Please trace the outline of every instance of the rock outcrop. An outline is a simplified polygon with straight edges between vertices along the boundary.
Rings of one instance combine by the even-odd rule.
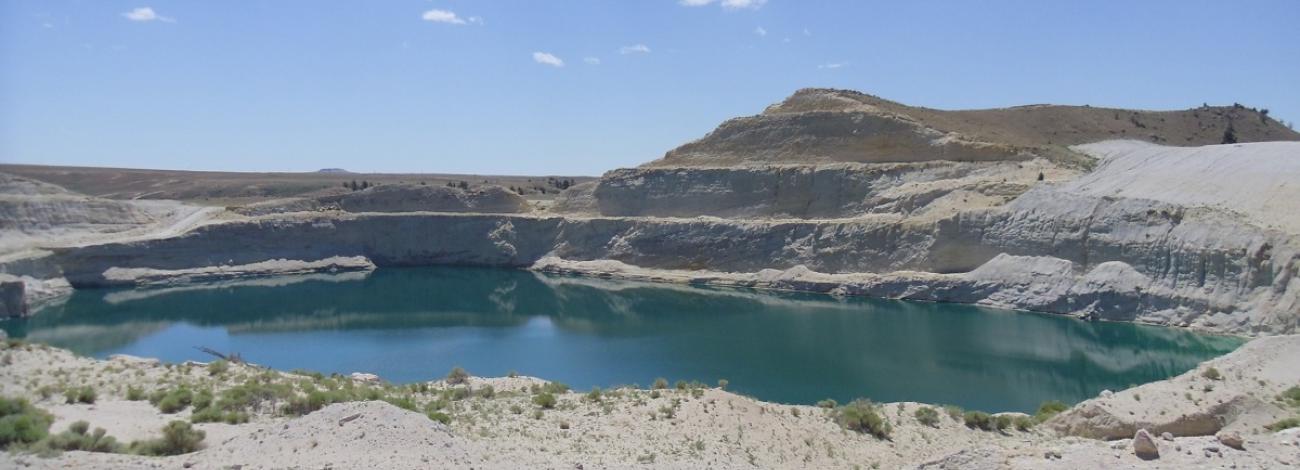
[[[526,200],[516,193],[499,186],[489,185],[468,189],[440,186],[398,184],[376,186],[348,193],[307,198],[288,198],[262,202],[236,208],[236,212],[251,216],[285,213],[339,210],[350,212],[463,212],[488,213],[513,213],[528,212],[530,208]]]

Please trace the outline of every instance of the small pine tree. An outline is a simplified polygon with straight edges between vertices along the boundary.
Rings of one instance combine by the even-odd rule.
[[[1235,134],[1235,130],[1231,124],[1230,124],[1224,132],[1221,143],[1224,144],[1234,144],[1238,142],[1238,140]]]

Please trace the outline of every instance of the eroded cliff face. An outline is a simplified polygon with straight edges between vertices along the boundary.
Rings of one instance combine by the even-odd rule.
[[[40,263],[47,275],[64,277],[76,287],[154,283],[174,272],[189,276],[277,274],[265,265],[298,271],[342,264],[326,260],[348,256],[347,266],[484,265],[667,281],[805,290],[838,294],[960,302],[1252,335],[1295,333],[1300,316],[1300,201],[1293,183],[1300,178],[1300,142],[1176,147],[1129,141],[1067,148],[1063,144],[1119,133],[1125,125],[1161,131],[1154,140],[1208,141],[1219,124],[1236,126],[1240,138],[1297,137],[1265,117],[1237,107],[1154,113],[1079,107],[1038,107],[948,112],[907,107],[857,93],[805,90],[757,117],[730,121],[708,136],[642,168],[610,171],[601,180],[572,187],[547,211],[528,212],[511,198],[486,198],[506,205],[442,209],[399,199],[350,208],[285,207],[283,213],[245,212],[253,216],[210,223],[176,236],[55,249]],[[0,273],[23,271],[16,261],[0,262]],[[951,154],[949,145],[988,154]]]

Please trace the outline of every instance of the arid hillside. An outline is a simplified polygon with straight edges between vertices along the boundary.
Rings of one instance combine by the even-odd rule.
[[[349,173],[333,169],[317,172],[291,173],[218,172],[27,165],[0,165],[0,173],[6,173],[55,184],[79,193],[108,199],[158,199],[177,200],[206,205],[235,205],[280,198],[345,194],[351,191],[351,184],[370,186],[405,183],[444,186],[476,187],[482,185],[500,185],[531,199],[549,199],[570,186],[595,179],[581,176],[500,176],[486,175]]]
[[[1091,159],[1067,148],[1072,145],[1119,139],[1137,139],[1170,146],[1196,146],[1226,143],[1300,140],[1300,134],[1268,116],[1267,111],[1241,106],[1205,106],[1181,111],[1151,111],[1080,106],[1034,105],[995,109],[950,111],[908,106],[856,91],[824,89],[803,89],[759,115],[728,120],[706,136],[667,152],[664,158],[646,165],[661,167],[694,166],[728,166],[753,163],[779,163],[786,164],[844,162],[872,163],[941,160],[974,161],[1028,160],[1040,156],[1062,164],[1090,166]]]

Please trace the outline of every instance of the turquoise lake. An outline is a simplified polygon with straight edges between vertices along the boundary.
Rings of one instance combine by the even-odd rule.
[[[510,371],[565,382],[580,390],[626,384],[649,385],[656,377],[713,383],[726,378],[732,390],[768,401],[809,404],[823,398],[942,403],[991,411],[1031,411],[1043,400],[1081,401],[1102,391],[1171,377],[1239,346],[1242,340],[1132,324],[1086,322],[1064,317],[943,304],[615,281],[486,268],[436,267],[382,269],[373,273],[273,278],[235,283],[151,289],[88,289],[27,319],[0,321],[7,333],[97,357],[121,353],[173,361],[212,359],[195,347],[240,353],[246,360],[283,370],[306,369],[330,373],[371,372],[396,383],[436,379],[458,365],[477,375],[500,376]]]

